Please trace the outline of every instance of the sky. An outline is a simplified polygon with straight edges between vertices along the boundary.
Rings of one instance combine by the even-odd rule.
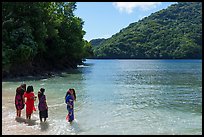
[[[166,9],[169,6],[176,3],[177,2],[77,2],[77,8],[74,12],[75,16],[79,17],[84,21],[83,30],[87,32],[86,33],[84,37],[85,40],[89,41],[93,39],[104,38],[108,38],[117,33],[122,29],[127,27],[130,24],[138,21],[145,17],[146,17],[162,9]]]

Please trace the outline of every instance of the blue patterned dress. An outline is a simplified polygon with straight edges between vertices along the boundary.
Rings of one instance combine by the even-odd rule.
[[[67,107],[68,113],[68,121],[71,122],[74,120],[74,100],[73,96],[69,95],[67,95],[66,100]]]

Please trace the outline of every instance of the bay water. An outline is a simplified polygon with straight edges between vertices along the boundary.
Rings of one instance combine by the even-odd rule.
[[[103,135],[166,135],[202,135],[202,60],[113,60],[101,60],[87,59],[83,65],[78,66],[77,70],[63,73],[50,78],[38,79],[22,79],[15,81],[2,81],[2,134],[5,135],[42,135],[40,134],[61,135],[80,134],[84,135],[88,134]],[[45,94],[47,98],[48,109],[48,118],[46,122],[40,122],[38,109],[32,114],[31,121],[26,121],[25,116],[25,107],[22,111],[22,118],[17,119],[14,101],[16,87],[23,83],[29,85],[33,85],[35,96],[41,87],[45,88]],[[65,118],[67,114],[66,105],[64,102],[64,97],[68,88],[74,88],[77,96],[74,109],[75,119],[72,124],[68,123]],[[38,99],[34,102],[37,109]]]

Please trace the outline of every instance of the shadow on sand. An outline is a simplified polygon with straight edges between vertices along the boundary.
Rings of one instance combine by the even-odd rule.
[[[20,123],[25,123],[29,125],[27,126],[32,126],[37,124],[36,121],[37,120],[27,119],[19,117],[16,117],[15,120]]]
[[[20,123],[24,123],[29,125],[28,126],[38,125],[37,124],[36,122],[37,120],[30,119],[26,119],[21,117],[16,117],[15,120]],[[41,131],[45,131],[49,128],[49,124],[46,120],[46,122],[40,122],[40,125]]]
[[[20,117],[16,117],[15,120],[20,123],[26,123],[26,119]]]
[[[40,123],[41,131],[45,131],[49,128],[49,124],[46,120],[46,122],[42,122]]]

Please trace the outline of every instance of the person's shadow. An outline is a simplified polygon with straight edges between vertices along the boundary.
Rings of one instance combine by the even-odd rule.
[[[15,120],[20,123],[25,123],[29,125],[27,126],[31,126],[36,125],[36,120],[31,119],[27,119],[20,117],[16,117]]]
[[[28,120],[27,120],[26,124],[27,122],[28,126],[32,126],[37,124],[36,121],[37,120],[30,119]]]
[[[26,123],[26,119],[21,117],[16,117],[15,120],[20,123]]]
[[[46,120],[46,122],[42,122],[40,123],[41,131],[45,131],[49,128],[49,124]]]

